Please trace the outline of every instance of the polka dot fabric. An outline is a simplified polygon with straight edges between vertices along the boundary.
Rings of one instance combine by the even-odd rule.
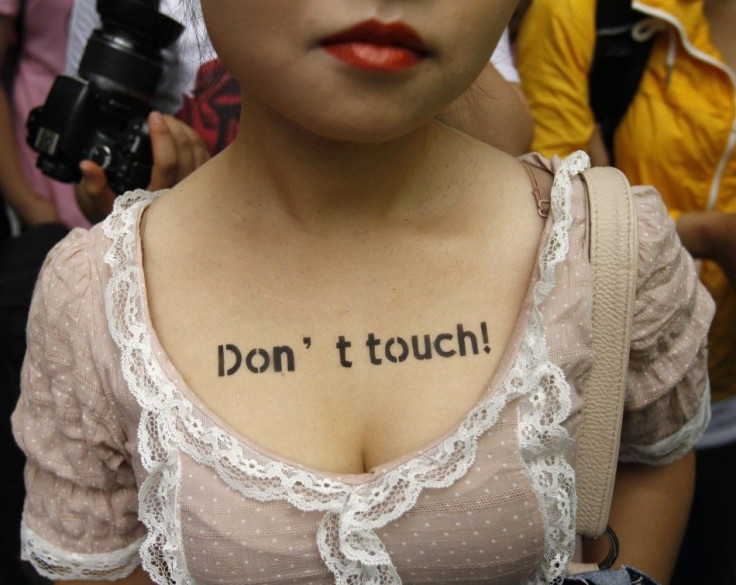
[[[185,384],[157,341],[145,308],[138,228],[139,217],[155,195],[140,192],[120,199],[104,226],[74,232],[51,253],[42,273],[32,307],[22,396],[13,418],[15,436],[28,457],[28,493],[23,526],[24,555],[51,579],[116,578],[128,574],[141,560],[156,584],[199,585],[258,583],[322,584],[333,583],[558,583],[574,551],[575,443],[581,399],[578,391],[592,363],[590,277],[585,196],[577,174],[586,164],[585,157],[579,154],[561,163],[532,158],[556,171],[553,204],[535,282],[511,343],[515,346],[484,395],[458,427],[432,445],[368,473],[338,477],[279,460],[230,432]],[[705,384],[705,336],[713,310],[711,300],[698,283],[691,258],[683,252],[656,192],[637,188],[636,203],[641,237],[637,297],[621,457],[656,463],[678,457],[693,446],[709,417]]]

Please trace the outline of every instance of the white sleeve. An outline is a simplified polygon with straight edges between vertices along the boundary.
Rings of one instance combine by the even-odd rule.
[[[69,34],[67,48],[65,74],[76,76],[87,41],[94,30],[101,26],[101,21],[98,13],[96,9],[96,0],[75,0],[72,9],[69,26]]]
[[[171,48],[164,51],[164,70],[153,107],[172,113],[179,109],[184,95],[191,93],[195,83],[197,73],[201,65],[215,58],[215,54],[208,37],[201,12],[200,3],[187,0],[162,0],[160,8],[162,12],[184,25],[184,30]]]
[[[511,50],[508,27],[506,28],[491,57],[491,63],[508,82],[520,84],[521,82],[518,72],[514,64],[513,57]]]

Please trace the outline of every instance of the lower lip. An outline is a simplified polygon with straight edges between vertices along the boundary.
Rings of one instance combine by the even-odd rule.
[[[400,72],[416,66],[421,60],[421,56],[414,51],[403,47],[363,42],[346,42],[327,45],[324,48],[327,52],[346,64],[356,68],[369,71],[392,72]]]

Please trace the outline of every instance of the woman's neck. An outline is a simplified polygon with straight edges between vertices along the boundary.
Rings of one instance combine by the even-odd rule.
[[[416,218],[426,214],[441,214],[444,190],[443,185],[461,180],[455,163],[464,151],[457,143],[471,140],[434,120],[398,139],[376,144],[351,143],[325,139],[285,123],[278,124],[271,118],[248,117],[247,112],[243,117],[236,142],[224,153],[228,167],[225,180],[230,182],[226,192],[235,199],[231,205],[238,205],[238,198],[253,211],[253,205],[271,216],[280,214],[307,229],[321,230],[401,219],[409,215]]]

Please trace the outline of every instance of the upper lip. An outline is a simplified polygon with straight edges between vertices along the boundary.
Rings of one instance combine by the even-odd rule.
[[[382,45],[403,47],[421,54],[427,54],[427,48],[420,36],[413,28],[401,22],[383,23],[376,20],[368,20],[327,38],[322,41],[321,45],[327,45],[351,42],[363,42]]]

